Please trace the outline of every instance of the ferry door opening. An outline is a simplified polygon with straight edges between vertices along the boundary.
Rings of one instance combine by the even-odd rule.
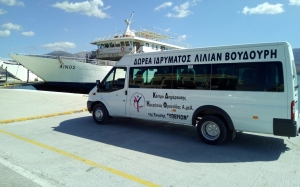
[[[135,49],[135,51],[138,51],[140,47],[140,44],[137,42],[133,42],[133,46]]]
[[[125,116],[125,108],[127,100],[127,89],[125,85],[125,80],[127,68],[125,67],[117,67],[112,69],[109,74],[106,78],[102,83],[102,98],[105,103],[110,114],[116,116]]]

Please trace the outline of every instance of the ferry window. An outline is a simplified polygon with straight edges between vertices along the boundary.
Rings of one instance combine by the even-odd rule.
[[[134,68],[130,68],[130,73],[129,86],[132,88],[164,88],[169,89],[167,88],[172,88],[173,81],[172,70],[172,66],[161,66],[157,67],[152,67]]]
[[[130,46],[129,41],[125,41],[125,45],[128,46]]]
[[[115,46],[117,47],[120,47],[120,43],[118,42],[117,41]]]
[[[115,47],[115,43],[113,42],[111,42],[110,45],[110,47]]]
[[[108,45],[110,44],[106,43],[104,44],[105,48],[108,48],[110,46]]]
[[[161,46],[161,49],[162,51],[166,49],[165,48],[164,46]]]
[[[158,50],[158,45],[156,45],[156,50]]]
[[[125,42],[120,42],[121,46],[125,46]]]
[[[116,67],[118,68],[113,68],[108,75],[102,82],[101,87],[101,91],[108,92],[112,92],[118,90],[123,89],[125,84],[126,68],[127,67]]]
[[[152,49],[154,49],[154,44],[152,44]]]
[[[146,47],[149,47],[149,43],[146,43]]]

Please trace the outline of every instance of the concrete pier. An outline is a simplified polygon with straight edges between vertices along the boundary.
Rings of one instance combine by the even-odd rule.
[[[114,118],[105,125],[98,125],[94,122],[91,114],[85,109],[88,98],[86,94],[78,94],[17,89],[0,89],[0,186],[37,186],[50,187],[115,186],[223,186],[227,187],[238,186],[298,186],[300,158],[300,138],[289,138],[253,133],[238,133],[234,141],[229,140],[218,146],[212,146],[205,144],[199,140],[195,127],[147,120],[124,118]]]

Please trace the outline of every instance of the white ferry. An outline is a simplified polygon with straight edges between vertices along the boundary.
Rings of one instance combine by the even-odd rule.
[[[105,61],[93,59],[80,58],[66,57],[43,55],[29,55],[9,54],[12,58],[19,62],[27,68],[45,81],[45,85],[36,85],[36,88],[39,89],[51,88],[55,90],[60,89],[71,92],[75,91],[79,91],[83,93],[87,92],[92,87],[94,87],[96,79],[103,79],[116,62],[109,61]]]
[[[176,46],[173,37],[147,30],[137,31],[131,31],[130,28],[131,21],[133,14],[131,14],[130,20],[125,20],[127,26],[125,32],[121,35],[113,35],[113,37],[98,38],[90,44],[97,45],[98,49],[93,52],[91,56],[87,54],[86,58],[79,58],[58,56],[40,55],[32,55],[10,54],[10,56],[34,73],[43,79],[48,87],[60,87],[67,91],[80,90],[81,93],[88,93],[95,85],[95,80],[102,80],[106,74],[110,71],[116,62],[121,59],[124,55],[129,54],[137,53],[179,49],[190,48],[191,46],[178,42]]]

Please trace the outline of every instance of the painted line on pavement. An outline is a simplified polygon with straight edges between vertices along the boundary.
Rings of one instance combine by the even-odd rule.
[[[65,112],[61,112],[57,113],[49,114],[44,115],[36,116],[21,118],[6,120],[2,120],[1,119],[0,124],[5,124],[9,123],[18,122],[29,120],[33,120],[36,119],[52,117],[57,116],[70,114],[82,112],[89,110],[86,108],[84,108],[79,110],[74,110]]]
[[[102,165],[95,162],[76,155],[47,145],[30,139],[11,133],[0,129],[1,134],[2,133],[18,139],[46,149],[49,150],[53,151],[65,156],[76,160],[92,166],[95,167],[99,168],[111,173],[125,178],[138,183],[142,184],[146,186],[153,187],[159,187],[159,185],[155,184],[150,182],[134,176],[118,170]]]
[[[54,185],[47,181],[37,176],[22,168],[18,166],[13,164],[6,160],[2,158],[0,158],[0,163],[18,173],[28,179],[34,182],[43,187],[54,187],[57,185]]]

